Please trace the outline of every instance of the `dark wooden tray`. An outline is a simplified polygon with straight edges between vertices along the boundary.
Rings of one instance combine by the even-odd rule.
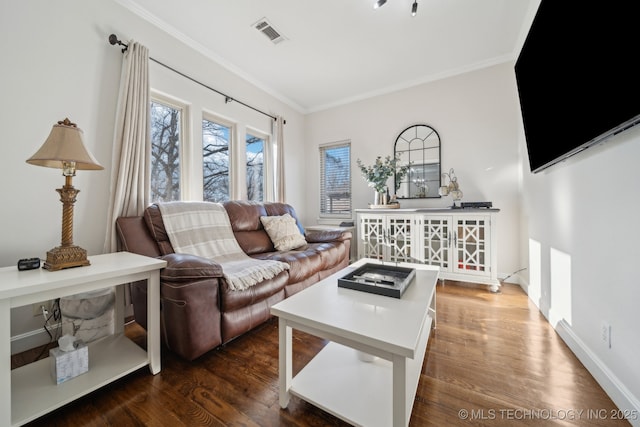
[[[397,298],[400,298],[409,285],[414,281],[415,273],[415,269],[390,265],[367,263],[348,274],[338,279],[338,286],[345,288],[366,292]]]

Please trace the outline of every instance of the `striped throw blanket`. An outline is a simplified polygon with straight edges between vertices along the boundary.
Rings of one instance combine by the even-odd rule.
[[[227,212],[221,204],[208,202],[168,202],[158,204],[169,239],[173,248],[176,253],[189,253],[213,260],[221,264],[224,276],[230,288],[234,290],[241,290],[246,289],[266,279],[272,278],[284,270],[290,268],[288,264],[272,260],[260,260],[252,258],[245,254],[235,239]]]

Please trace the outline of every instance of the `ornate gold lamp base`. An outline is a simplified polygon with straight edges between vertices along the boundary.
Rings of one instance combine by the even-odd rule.
[[[61,196],[60,200],[63,204],[62,227],[62,234],[61,245],[47,252],[47,257],[44,266],[44,268],[50,271],[55,271],[67,268],[86,266],[91,265],[87,258],[87,251],[79,246],[73,244],[73,206],[76,201],[76,197],[80,190],[74,188],[72,184],[72,175],[65,175],[65,186],[56,190]]]
[[[87,257],[87,251],[79,246],[72,245],[70,246],[61,246],[54,248],[47,252],[47,257],[43,267],[50,271],[55,271],[68,268],[91,265]]]

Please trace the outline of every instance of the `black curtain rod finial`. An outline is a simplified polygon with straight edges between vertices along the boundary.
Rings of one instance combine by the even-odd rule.
[[[108,39],[109,43],[112,45],[119,45],[123,46],[122,53],[123,53],[127,50],[128,46],[128,45],[119,40],[115,34],[111,34]]]

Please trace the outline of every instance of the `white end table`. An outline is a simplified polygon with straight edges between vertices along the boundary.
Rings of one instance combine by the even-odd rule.
[[[0,426],[15,426],[22,425],[101,387],[148,364],[153,375],[161,371],[160,340],[160,301],[159,270],[167,265],[165,261],[126,252],[119,252],[89,257],[90,266],[71,268],[53,272],[43,269],[20,271],[15,267],[0,268],[0,343],[0,358],[6,361],[0,365]],[[51,379],[48,358],[11,370],[10,329],[11,309],[61,297],[116,286],[115,334],[100,339],[89,344],[89,371],[59,385]],[[148,287],[147,352],[124,335],[124,293],[121,285],[147,279]]]

